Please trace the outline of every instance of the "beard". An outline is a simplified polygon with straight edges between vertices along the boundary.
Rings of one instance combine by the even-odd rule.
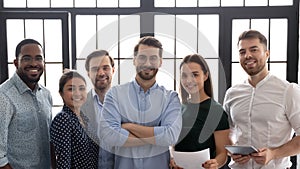
[[[148,67],[140,66],[142,67],[137,67],[136,70],[138,73],[137,73],[141,79],[145,80],[149,80],[153,79],[156,75],[158,71],[158,68],[152,67]],[[145,70],[151,70],[151,72],[145,72]]]
[[[252,69],[247,69],[244,65],[243,68],[249,76],[254,76],[261,72],[262,72],[266,65],[267,64],[262,64],[264,65],[260,65],[256,68]]]
[[[98,77],[95,79],[94,87],[99,90],[101,90],[99,91],[105,90],[109,88],[111,83],[111,79],[107,76],[102,76],[104,77]],[[106,79],[104,80],[103,78],[104,78]]]
[[[17,73],[19,76],[24,82],[24,83],[28,84],[29,83],[38,83],[43,72],[43,71],[39,74],[33,77],[30,76],[23,71],[18,70]]]

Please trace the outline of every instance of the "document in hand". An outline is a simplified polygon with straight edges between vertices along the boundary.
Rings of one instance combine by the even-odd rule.
[[[185,169],[202,169],[202,163],[203,163],[211,158],[210,157],[209,149],[205,149],[205,150],[194,152],[184,152],[172,151],[173,157],[175,161],[176,165]]]

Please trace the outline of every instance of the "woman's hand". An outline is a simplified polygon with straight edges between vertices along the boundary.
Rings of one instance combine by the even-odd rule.
[[[218,163],[216,159],[211,159],[202,164],[202,167],[206,169],[218,169],[219,164]]]
[[[175,160],[172,158],[171,157],[170,164],[170,169],[184,169],[176,165]]]

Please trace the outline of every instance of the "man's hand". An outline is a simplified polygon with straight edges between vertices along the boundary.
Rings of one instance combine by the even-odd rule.
[[[272,150],[267,148],[263,148],[258,150],[260,151],[257,153],[252,153],[251,156],[256,163],[263,165],[268,164],[268,162],[272,160],[274,158]]]
[[[246,156],[242,155],[234,155],[232,154],[231,156],[232,160],[239,164],[245,164],[246,163],[250,160],[251,156],[249,155]]]

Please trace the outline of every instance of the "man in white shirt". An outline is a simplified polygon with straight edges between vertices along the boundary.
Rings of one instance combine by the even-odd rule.
[[[240,60],[240,64],[248,75],[248,79],[242,84],[236,85],[227,90],[224,101],[224,109],[229,115],[229,120],[231,131],[231,137],[233,144],[240,145],[254,145],[260,152],[251,154],[247,156],[237,155],[231,155],[232,160],[229,166],[234,169],[244,168],[245,169],[283,169],[291,167],[291,163],[289,157],[300,153],[300,105],[298,102],[300,99],[300,86],[290,83],[275,76],[270,73],[267,68],[266,63],[270,55],[267,45],[267,41],[264,35],[257,31],[253,30],[249,30],[242,33],[239,38],[238,45]],[[293,137],[294,131],[297,136]]]

